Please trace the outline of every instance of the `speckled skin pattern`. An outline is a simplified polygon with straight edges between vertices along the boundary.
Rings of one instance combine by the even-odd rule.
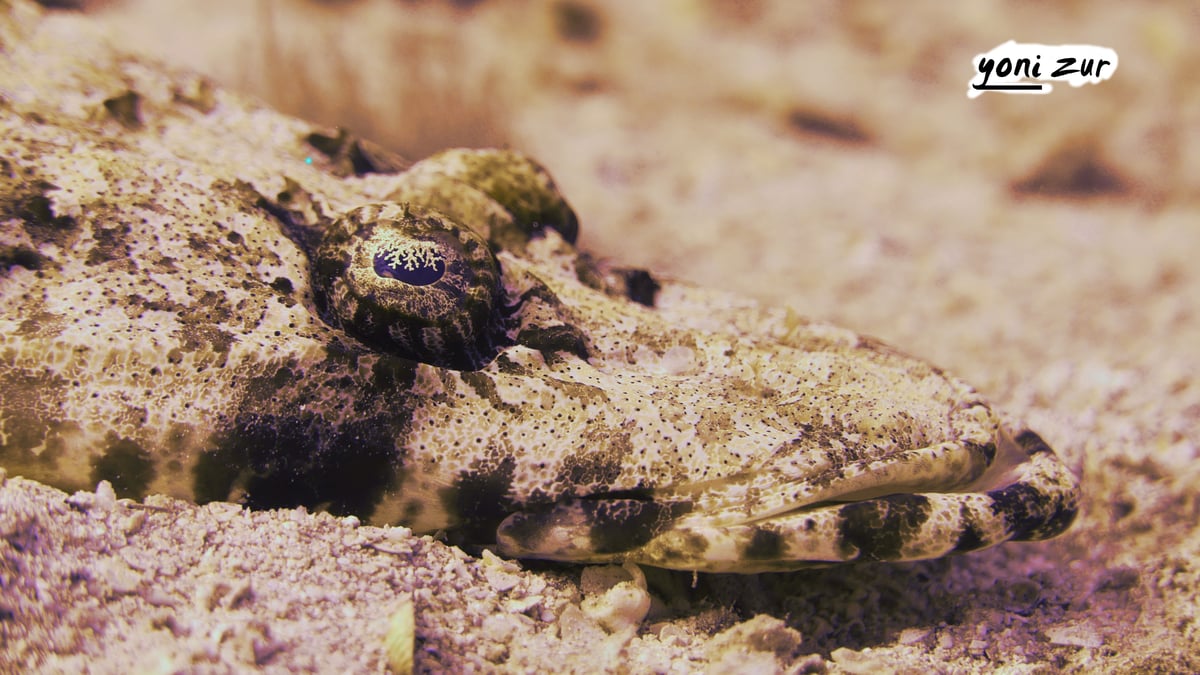
[[[543,169],[530,159],[505,151],[448,151],[401,172],[367,145],[248,104],[190,75],[164,73],[116,53],[109,62],[33,59],[31,46],[54,31],[15,14],[0,22],[0,359],[0,467],[65,489],[86,488],[106,478],[126,497],[162,493],[200,501],[233,499],[258,508],[305,505],[429,531],[448,530],[455,541],[493,546],[508,556],[587,562],[624,561],[688,570],[754,572],[860,560],[911,560],[973,550],[1011,539],[1041,539],[1061,533],[1075,516],[1077,481],[1040,438],[1028,430],[1010,435],[973,389],[937,368],[855,333],[719,292],[703,290],[594,260],[574,247],[579,223]]]

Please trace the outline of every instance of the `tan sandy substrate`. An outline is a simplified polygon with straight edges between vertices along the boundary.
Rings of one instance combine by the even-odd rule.
[[[1200,49],[1187,41],[1200,27],[1190,3],[1074,3],[1058,12],[986,2],[952,10],[939,3],[909,3],[868,10],[804,9],[792,4],[679,2],[598,4],[599,32],[594,41],[567,44],[554,26],[560,3],[484,3],[470,12],[442,4],[361,1],[338,13],[317,3],[270,3],[278,44],[274,61],[321,63],[340,52],[362,77],[349,91],[319,94],[359,113],[359,130],[403,148],[427,119],[405,81],[440,87],[437,100],[487,112],[461,112],[441,144],[504,140],[543,159],[581,215],[584,247],[630,264],[779,302],[879,337],[951,370],[979,387],[1014,424],[1025,422],[1044,436],[1083,478],[1084,506],[1075,528],[1051,543],[1015,544],[950,560],[743,577],[648,573],[653,604],[644,622],[628,624],[610,587],[625,573],[527,565],[471,556],[427,538],[304,512],[247,512],[225,503],[202,507],[156,498],[130,505],[103,491],[74,497],[10,476],[0,489],[0,671],[83,672],[374,672],[384,667],[388,622],[412,598],[418,670],[708,672],[1198,672],[1200,368],[1200,188]],[[965,98],[971,56],[1009,39],[1048,43],[1085,42],[1115,48],[1122,59],[1114,80],[1076,90],[1060,84],[1049,96]],[[111,8],[100,16],[131,45],[156,50],[238,85],[266,31],[262,12],[246,17],[165,1],[176,18],[151,30],[145,16]],[[427,38],[421,59],[459,52],[453,87],[388,57],[371,61],[372,43],[400,33]],[[1065,196],[1049,197],[1055,158],[1109,179],[1066,183]],[[852,125],[863,141],[804,131],[793,120],[815,118]],[[298,32],[309,11],[323,12],[324,42]],[[214,23],[245,39],[221,46],[203,39]],[[1045,188],[1032,196],[1013,189],[1032,178]],[[1100,196],[1081,196],[1080,186],[1100,186]]]

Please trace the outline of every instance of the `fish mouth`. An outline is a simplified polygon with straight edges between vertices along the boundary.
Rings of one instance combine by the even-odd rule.
[[[955,484],[940,482],[947,474],[860,487],[861,483],[886,478],[887,468],[909,466],[894,459],[879,472],[845,476],[817,500],[756,510],[747,502],[731,503],[729,494],[718,496],[720,489],[729,489],[729,480],[690,485],[685,489],[626,490],[562,500],[546,508],[512,513],[497,528],[497,546],[502,555],[590,563],[632,561],[653,566],[697,571],[750,573],[791,570],[857,561],[919,560],[975,550],[1009,540],[1039,540],[1064,532],[1074,519],[1078,500],[1078,483],[1041,438],[1029,430],[1013,436],[1001,430],[992,444],[959,444],[959,452],[982,461],[982,470]],[[911,452],[937,456],[948,448],[937,446]]]

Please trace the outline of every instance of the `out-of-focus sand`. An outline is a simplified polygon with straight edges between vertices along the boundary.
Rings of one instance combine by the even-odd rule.
[[[293,112],[340,122],[414,155],[445,145],[507,143],[536,155],[549,167],[582,218],[582,247],[629,264],[795,306],[804,314],[845,324],[945,367],[976,385],[1012,421],[1036,428],[1083,478],[1084,506],[1074,529],[1053,542],[1011,545],[950,560],[745,577],[651,574],[656,605],[638,630],[609,632],[581,612],[578,568],[518,570],[510,563],[472,558],[430,540],[298,512],[257,513],[160,501],[134,508],[87,496],[68,508],[61,493],[11,478],[0,489],[0,671],[35,664],[44,671],[376,670],[388,618],[405,594],[417,605],[417,668],[588,671],[732,672],[751,667],[837,672],[1197,672],[1200,490],[1200,266],[1200,153],[1199,16],[1189,3],[1062,3],[1053,11],[1028,2],[870,4],[733,2],[499,3],[257,2],[249,15],[209,4],[146,0],[138,13],[113,5],[100,14],[126,44],[254,89]],[[972,56],[1009,39],[1052,44],[1085,42],[1117,49],[1121,67],[1109,82],[1040,96],[966,96]]]

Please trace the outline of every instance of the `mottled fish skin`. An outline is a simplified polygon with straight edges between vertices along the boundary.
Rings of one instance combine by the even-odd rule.
[[[196,501],[229,500],[260,508],[304,505],[430,531],[450,530],[457,541],[495,546],[504,555],[583,562],[623,561],[699,571],[756,572],[860,560],[912,560],[973,550],[1011,539],[1042,539],[1061,533],[1073,519],[1079,496],[1074,476],[1034,432],[1007,433],[971,386],[865,336],[721,292],[698,289],[592,259],[574,246],[580,223],[541,166],[516,152],[448,150],[395,175],[347,171],[308,142],[316,133],[310,125],[252,105],[191,75],[163,71],[112,51],[110,59],[78,60],[68,50],[48,58],[28,46],[49,29],[18,11],[0,18],[0,296],[0,467],[69,490],[108,480],[125,497],[161,493]],[[439,246],[464,246],[473,264],[494,265],[494,287],[481,320],[464,329],[459,311],[389,332],[370,311],[374,290],[345,305],[345,269],[375,270],[391,284],[431,287],[446,274],[435,259],[426,272],[403,266],[393,244],[350,250],[383,219],[409,218],[446,235],[416,258],[440,259]]]

